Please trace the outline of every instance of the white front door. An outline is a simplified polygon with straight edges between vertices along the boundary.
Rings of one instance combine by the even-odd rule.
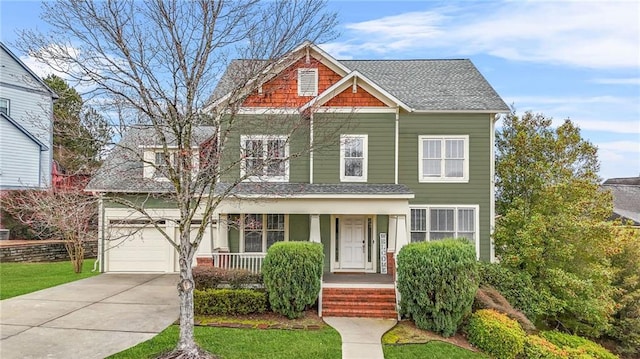
[[[364,217],[342,217],[340,221],[340,267],[343,269],[365,269],[366,247],[365,248],[366,238],[366,230],[365,226],[366,222]]]

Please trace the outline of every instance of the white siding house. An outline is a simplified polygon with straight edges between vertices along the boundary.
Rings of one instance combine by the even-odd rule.
[[[45,83],[2,43],[0,43],[0,190],[6,190],[28,188],[43,188],[51,186],[52,160],[52,151],[53,101],[58,97]]]

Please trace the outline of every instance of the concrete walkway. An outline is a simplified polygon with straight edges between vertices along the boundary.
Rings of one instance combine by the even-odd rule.
[[[324,321],[340,333],[342,340],[342,359],[384,359],[381,341],[382,335],[394,326],[398,322],[393,319],[348,318],[346,317],[323,317]]]
[[[180,313],[176,287],[178,277],[174,275],[152,274],[103,274],[97,276],[24,295],[0,301],[0,357],[4,359],[21,358],[102,358],[121,351],[151,338],[175,321]]]

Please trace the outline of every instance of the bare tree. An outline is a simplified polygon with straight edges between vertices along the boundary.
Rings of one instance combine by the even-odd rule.
[[[211,1],[107,1],[101,2],[68,0],[44,4],[43,18],[54,29],[49,33],[23,32],[21,39],[22,49],[80,84],[91,88],[91,94],[102,105],[103,113],[120,121],[112,124],[125,132],[133,125],[146,123],[164,160],[159,163],[144,157],[137,145],[127,147],[127,143],[118,143],[113,151],[125,151],[129,159],[143,162],[168,179],[164,196],[172,199],[180,213],[178,222],[179,241],[174,241],[144,204],[115,196],[110,199],[137,211],[142,218],[147,218],[179,253],[180,275],[178,290],[180,301],[180,339],[172,357],[191,358],[208,356],[195,344],[193,330],[194,323],[192,261],[213,212],[223,199],[228,197],[242,180],[258,175],[253,168],[245,168],[242,176],[234,178],[223,186],[218,183],[225,173],[236,171],[241,163],[237,148],[230,148],[229,141],[238,123],[237,110],[250,93],[288,63],[287,53],[306,40],[314,42],[331,39],[335,23],[335,14],[325,13],[323,1],[312,0],[263,2],[255,0]],[[297,121],[284,121],[280,115],[257,125],[278,128],[289,138],[294,138],[296,133],[309,130],[307,119],[301,115]],[[233,68],[233,83],[227,84],[225,94],[212,94],[214,86],[232,57],[259,60],[243,62]],[[193,148],[204,143],[199,136],[208,131],[210,145],[198,153],[199,161],[194,161]],[[305,148],[277,159],[274,166],[287,159],[299,156],[311,146],[307,143]],[[189,234],[193,223],[199,223],[195,239]],[[245,151],[244,157],[252,157],[251,151]],[[252,126],[246,121],[240,121],[242,126]]]
[[[81,273],[84,260],[84,250],[85,243],[96,240],[96,232],[95,223],[91,222],[97,217],[98,203],[96,198],[78,189],[71,189],[63,191],[43,190],[28,190],[5,192],[0,200],[3,209],[12,215],[15,219],[28,226],[38,234],[43,234],[48,238],[58,238],[62,239],[71,262],[76,273]]]

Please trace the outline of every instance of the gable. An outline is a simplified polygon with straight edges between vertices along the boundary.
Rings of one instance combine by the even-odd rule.
[[[4,84],[18,88],[25,88],[29,90],[48,93],[52,98],[57,99],[58,95],[46,85],[46,83],[29,68],[0,41],[0,63],[3,69],[0,73],[0,81]]]
[[[382,101],[365,90],[359,85],[357,85],[355,91],[350,87],[346,89],[325,103],[323,106],[330,107],[344,107],[348,106],[361,107],[382,107],[387,106]]]

